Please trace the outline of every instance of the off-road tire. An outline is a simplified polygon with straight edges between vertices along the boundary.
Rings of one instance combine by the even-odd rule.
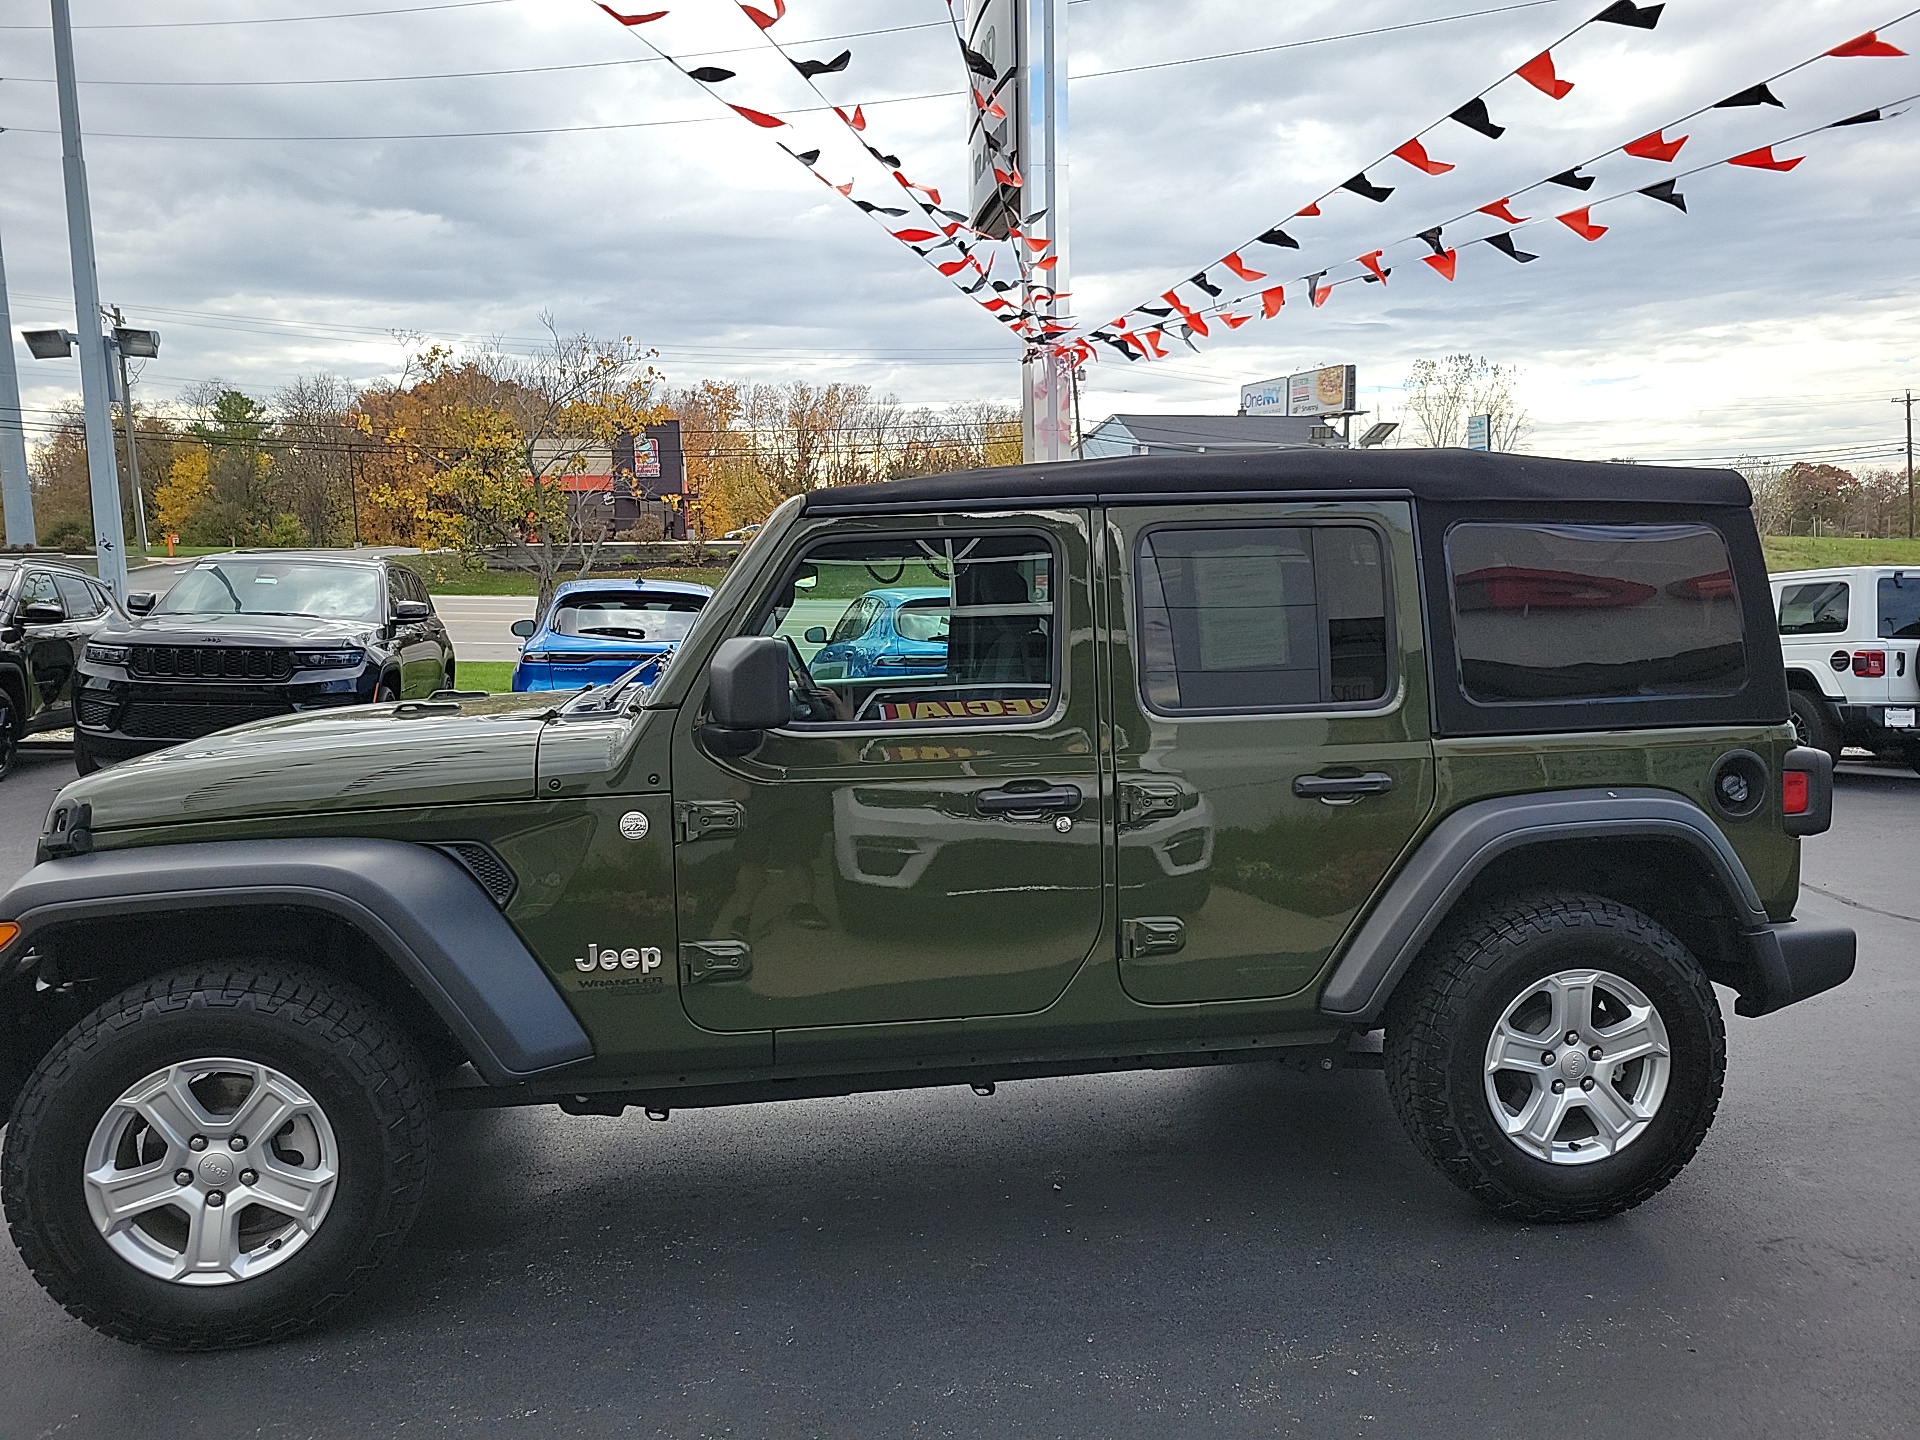
[[[22,720],[20,711],[10,689],[0,685],[0,779],[4,779],[13,769],[17,759]]]
[[[1598,1219],[1638,1206],[1666,1186],[1692,1158],[1714,1118],[1725,1071],[1725,1026],[1711,984],[1692,954],[1671,932],[1637,910],[1603,897],[1575,892],[1544,892],[1500,899],[1447,925],[1395,993],[1386,1017],[1385,1078],[1394,1107],[1413,1142],[1449,1179],[1505,1217],[1557,1223]],[[1664,1098],[1645,1132],[1606,1158],[1575,1165],[1550,1163],[1524,1151],[1500,1129],[1485,1091],[1488,1038],[1506,1008],[1544,976],[1573,968],[1607,970],[1638,987],[1659,1011],[1671,1045],[1671,1072]]]
[[[1822,698],[1796,688],[1789,691],[1790,713],[1798,742],[1826,752],[1837,765],[1841,757],[1842,743]]]
[[[110,1336],[157,1349],[179,1351],[237,1348],[292,1336],[320,1321],[377,1271],[407,1233],[423,1201],[432,1154],[434,1099],[427,1073],[414,1047],[388,1016],[364,994],[317,971],[292,966],[239,962],[182,969],[138,984],[103,1004],[77,1024],[40,1063],[13,1107],[0,1177],[10,1232],[34,1278],[71,1314]],[[337,1143],[340,1164],[331,1203],[310,1239],[278,1266],[232,1283],[204,1286],[178,1284],[143,1272],[114,1251],[93,1222],[82,1178],[88,1145],[101,1118],[130,1085],[167,1066],[209,1055],[267,1064],[297,1082],[323,1108]]]

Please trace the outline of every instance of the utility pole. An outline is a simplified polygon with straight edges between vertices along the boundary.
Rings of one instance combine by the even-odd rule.
[[[1906,438],[1907,523],[1907,539],[1915,538],[1915,458],[1913,416],[1914,399],[1912,390],[1908,390],[1903,397],[1897,397],[1891,403],[1905,406]]]
[[[1022,231],[1050,238],[1057,265],[1040,273],[1049,291],[1071,290],[1067,237],[1067,163],[1064,149],[1068,116],[1066,0],[1015,0],[1018,10],[1022,133],[1019,154],[1024,173]],[[1075,458],[1071,371],[1044,333],[1023,365],[1023,458],[1028,463]],[[1039,319],[1063,316],[1069,307],[1056,298],[1035,305]],[[1041,220],[1029,227],[1025,217],[1043,212]]]
[[[128,590],[123,521],[108,395],[110,383],[98,288],[89,197],[81,141],[69,0],[50,0],[66,198],[89,473],[99,577],[123,600]]]
[[[118,367],[120,401],[128,454],[129,473],[134,512],[136,537],[139,550],[145,555],[149,548],[142,483],[137,452],[136,421],[125,347],[119,340],[119,333],[126,327],[120,308],[116,305],[112,310],[116,341],[112,351]]]
[[[23,418],[16,365],[15,340],[9,308],[3,253],[0,253],[0,501],[4,502],[6,544],[10,546],[33,546],[38,540],[33,514],[31,485],[25,452]]]

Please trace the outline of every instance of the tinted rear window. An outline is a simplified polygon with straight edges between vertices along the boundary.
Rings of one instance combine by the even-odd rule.
[[[1920,638],[1920,573],[1881,577],[1878,586],[1879,616],[1878,637],[1907,639]]]
[[[1849,622],[1849,586],[1844,580],[1828,580],[1786,586],[1780,591],[1779,618],[1780,633],[1789,636],[1845,633]]]
[[[1747,675],[1742,619],[1725,542],[1717,530],[1705,525],[1574,525],[1460,524],[1447,534],[1457,652],[1464,690],[1475,703],[1492,704],[1733,694],[1744,687]]]

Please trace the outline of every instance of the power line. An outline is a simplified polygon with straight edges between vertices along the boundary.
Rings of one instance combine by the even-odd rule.
[[[469,9],[519,2],[516,0],[448,0],[444,3],[347,12],[333,12],[311,15],[268,17],[241,17],[213,20],[130,22],[80,24],[71,27],[76,30],[141,30],[202,28],[310,22]],[[46,31],[47,25],[0,24],[0,30],[25,31],[29,30]]]

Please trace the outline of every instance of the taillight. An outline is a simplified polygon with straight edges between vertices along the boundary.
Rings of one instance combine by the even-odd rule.
[[[1782,773],[1782,811],[1789,816],[1807,814],[1811,807],[1809,775],[1804,771],[1788,770]]]
[[[1882,651],[1855,651],[1852,656],[1852,671],[1857,676],[1867,678],[1878,678],[1886,676],[1886,653]]]

